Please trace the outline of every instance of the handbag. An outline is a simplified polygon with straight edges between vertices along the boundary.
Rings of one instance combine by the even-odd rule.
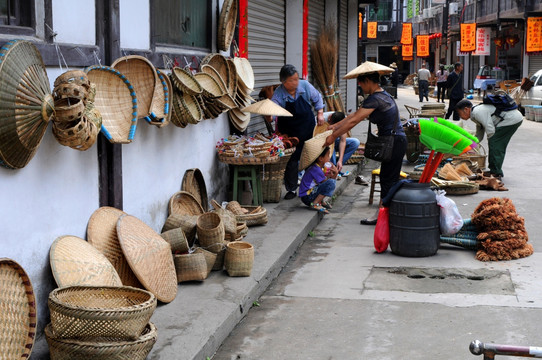
[[[381,162],[386,162],[390,160],[392,156],[394,141],[396,130],[397,122],[394,123],[394,127],[392,131],[392,135],[383,136],[378,136],[374,135],[371,131],[371,122],[369,121],[368,133],[364,151],[364,155],[366,158]]]

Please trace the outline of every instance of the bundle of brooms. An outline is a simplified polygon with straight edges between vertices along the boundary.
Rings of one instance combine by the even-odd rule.
[[[336,23],[330,22],[320,28],[320,32],[315,41],[310,44],[310,49],[312,70],[314,78],[317,84],[324,96],[328,111],[339,111],[344,112],[344,107],[339,90],[336,73],[338,58],[338,49],[336,31]]]

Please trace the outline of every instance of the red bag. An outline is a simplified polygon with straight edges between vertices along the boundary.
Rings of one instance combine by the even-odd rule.
[[[386,251],[388,247],[389,243],[390,236],[389,227],[389,208],[387,207],[380,208],[374,233],[374,242],[375,250],[379,253]]]

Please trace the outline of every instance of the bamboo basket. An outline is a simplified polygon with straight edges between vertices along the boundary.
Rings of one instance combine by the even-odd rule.
[[[194,253],[187,254],[175,255],[174,260],[177,277],[177,282],[194,281],[202,281],[206,279],[208,274],[207,267],[207,263],[205,257],[203,253],[199,253],[193,252]]]
[[[215,262],[212,268],[213,271],[222,270],[224,267],[224,260],[226,249],[226,247],[224,243],[219,243],[221,244],[215,244],[208,247],[205,249],[217,255]]]
[[[183,253],[188,252],[189,248],[188,240],[187,239],[182,228],[178,228],[169,230],[161,234],[162,238],[170,244],[172,253]]]
[[[277,203],[280,201],[285,168],[293,153],[295,152],[296,148],[295,147],[284,150],[284,156],[280,157],[277,163],[267,165],[264,170],[262,178],[262,194],[264,202]]]
[[[157,305],[156,297],[151,292],[131,287],[75,286],[54,289],[49,295],[48,301],[51,317],[51,334],[57,339],[77,339],[87,341],[102,338],[107,338],[121,340],[135,340],[140,336],[151,317]]]
[[[184,174],[181,186],[181,190],[188,192],[194,196],[198,201],[202,207],[204,211],[209,211],[209,202],[206,187],[205,181],[201,172],[197,167],[192,169],[186,170],[185,174]]]
[[[225,234],[224,224],[220,215],[215,212],[208,212],[198,217],[197,224],[197,234],[198,240],[201,246],[205,248],[215,244],[221,244],[224,242]]]
[[[175,214],[200,215],[204,213],[204,211],[201,205],[195,197],[190,193],[186,191],[179,191],[172,196],[169,201],[168,210],[170,215]]]
[[[45,334],[47,342],[49,346],[51,360],[129,360],[145,360],[157,340],[157,330],[153,323],[149,323],[137,339],[132,341],[117,341],[109,339],[100,339],[97,341],[84,341],[69,339],[59,339],[55,338],[51,331],[51,324],[45,328]]]
[[[204,255],[207,266],[207,276],[212,270],[216,261],[217,255],[217,254],[207,250],[200,247],[199,247],[194,250],[194,253],[200,253]]]
[[[213,199],[211,203],[216,212],[221,218],[224,225],[225,233],[232,234],[236,234],[237,230],[237,222],[236,215],[229,210],[222,207],[217,201]]]
[[[239,241],[231,242],[226,245],[226,252],[224,260],[224,266],[229,276],[250,276],[252,270],[254,259],[254,248],[250,243]]]
[[[194,77],[191,72],[184,69],[177,67],[173,67],[171,75],[172,75],[171,79],[173,84],[175,88],[188,95],[196,95],[201,94],[203,89],[199,83]]]
[[[267,211],[264,207],[260,206],[244,206],[244,208],[248,210],[248,213],[241,215],[236,215],[237,222],[245,222],[248,227],[253,226],[260,225],[264,225],[268,222]]]
[[[150,124],[159,127],[163,127],[169,124],[171,116],[172,102],[172,93],[173,89],[169,77],[165,74],[156,69],[157,78],[149,116],[145,117],[145,120]]]
[[[229,50],[235,31],[236,22],[237,16],[237,4],[237,0],[226,0],[223,5],[221,11],[219,19],[217,41],[219,50],[224,51]]]
[[[193,244],[195,238],[196,232],[196,225],[197,219],[199,215],[177,214],[173,214],[168,217],[162,229],[162,233],[173,229],[180,228],[182,229],[190,246]]]
[[[455,156],[451,159],[454,160],[469,159],[470,161],[478,163],[479,169],[484,169],[486,168],[486,164],[487,154],[485,148],[480,144],[478,144],[478,147],[473,150],[473,151],[465,153],[459,156]]]

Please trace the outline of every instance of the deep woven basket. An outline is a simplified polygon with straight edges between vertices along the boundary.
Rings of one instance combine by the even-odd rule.
[[[224,224],[220,215],[215,212],[208,212],[199,216],[197,223],[197,234],[198,240],[202,248],[207,248],[215,244],[221,244],[224,242],[225,234]]]
[[[189,248],[189,244],[185,234],[181,227],[173,229],[166,231],[161,234],[162,238],[170,244],[172,253],[183,253],[188,252]]]
[[[250,276],[253,267],[254,259],[254,248],[250,243],[239,241],[231,242],[226,245],[226,252],[224,260],[224,266],[229,276]]]
[[[165,223],[162,229],[162,233],[166,232],[173,229],[180,228],[182,229],[185,235],[190,246],[193,244],[196,233],[196,227],[197,219],[199,215],[181,214],[172,214],[167,218]]]
[[[228,209],[224,209],[216,200],[212,200],[211,203],[216,212],[221,218],[224,225],[225,233],[232,234],[236,234],[237,230],[237,222],[236,215]]]
[[[175,214],[200,215],[204,213],[204,211],[202,207],[198,201],[191,193],[184,191],[179,191],[170,198],[169,203],[168,209],[170,215]]]
[[[295,152],[296,148],[295,147],[284,150],[284,155],[280,157],[278,162],[273,164],[267,165],[264,170],[262,178],[262,194],[264,202],[277,203],[280,201],[283,181],[286,165],[290,159],[292,154]]]
[[[49,295],[48,304],[51,316],[51,334],[57,339],[76,339],[89,341],[99,338],[108,338],[122,340],[135,340],[140,336],[151,317],[157,305],[156,297],[148,291],[131,287],[70,286],[53,290]]]
[[[247,227],[248,226],[264,225],[268,222],[267,211],[264,207],[260,206],[244,206],[245,210],[246,209],[250,211],[246,214],[240,215],[236,215],[237,222],[246,222]]]
[[[207,267],[207,263],[205,257],[203,253],[199,253],[193,252],[194,253],[187,254],[175,255],[174,260],[177,276],[178,282],[193,281],[202,281],[206,279],[208,274]]]
[[[49,346],[51,360],[142,360],[146,359],[157,339],[157,330],[153,323],[149,323],[137,339],[132,341],[120,341],[108,339],[99,339],[96,341],[87,341],[68,339],[59,339],[54,337],[49,324],[45,329],[46,340]]]

